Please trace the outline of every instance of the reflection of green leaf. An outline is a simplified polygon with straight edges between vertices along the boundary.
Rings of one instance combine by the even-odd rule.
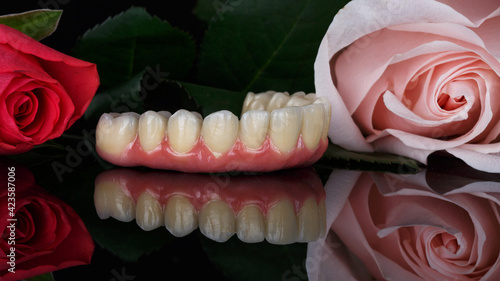
[[[86,220],[86,224],[92,236],[98,244],[117,256],[124,261],[131,262],[136,261],[141,257],[161,248],[161,247],[175,239],[164,227],[147,232],[142,230],[135,222],[121,222],[111,218],[100,222],[96,217],[91,224]]]
[[[368,170],[381,170],[392,171],[402,173],[413,173],[419,171],[420,169],[418,162],[412,159],[405,157],[391,154],[379,153],[366,153],[350,151],[346,150],[339,146],[330,143],[322,159],[321,163],[330,166],[338,168],[341,167],[346,168]],[[332,162],[332,160],[337,162]]]
[[[133,7],[125,12],[111,18],[87,32],[77,44],[75,51],[77,57],[90,61],[97,64],[101,80],[101,84],[106,87],[127,81],[149,66],[155,69],[159,68],[164,72],[169,72],[169,79],[177,79],[183,77],[191,67],[195,54],[195,46],[191,36],[173,27],[167,22],[151,16],[142,8]]]
[[[202,244],[212,262],[218,266],[230,280],[239,281],[252,281],[256,280],[265,281],[284,280],[283,278],[300,274],[302,278],[307,279],[307,274],[303,265],[306,257],[307,244],[303,243],[299,243],[287,245],[273,245],[266,242],[251,244],[241,242],[237,237],[233,237],[225,243],[218,243],[203,237],[201,237]]]
[[[181,84],[187,92],[189,96],[193,97],[202,110],[202,114],[205,116],[216,111],[223,110],[228,110],[232,112],[236,115],[240,115],[244,99],[245,99],[245,94],[241,92],[230,91],[221,89],[181,82]]]
[[[314,92],[313,78],[314,74],[313,64],[321,41],[336,12],[341,7],[348,1],[333,1],[325,0],[311,1],[307,0],[287,1],[273,1],[259,0],[253,1],[232,0],[228,1],[216,1],[221,5],[214,5],[216,15],[211,23],[203,42],[201,50],[198,76],[204,84],[215,87],[244,92],[253,91],[259,92],[269,90],[293,92],[297,91]],[[206,2],[204,11],[209,10]],[[214,2],[210,0],[201,0],[207,2]]]
[[[52,273],[48,273],[46,274],[45,274],[33,277],[26,279],[26,281],[54,281],[54,277],[53,277]]]
[[[11,27],[16,29],[28,35],[36,40],[40,40],[48,36],[54,32],[58,25],[62,12],[62,10],[55,10],[41,9],[17,14],[13,14],[2,16],[0,16],[0,23]]]

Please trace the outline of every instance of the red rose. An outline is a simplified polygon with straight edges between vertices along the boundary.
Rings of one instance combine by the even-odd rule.
[[[12,154],[25,152],[36,145],[59,136],[83,115],[99,85],[99,78],[95,64],[76,59],[49,48],[19,31],[4,25],[0,25],[0,154]]]
[[[15,170],[15,216],[16,222],[7,221],[11,218],[7,204],[12,196],[5,187],[0,192],[0,230],[2,234],[0,258],[0,280],[19,280],[73,266],[89,264],[95,247],[91,237],[79,216],[74,210],[61,200],[49,194],[35,184],[33,177],[29,171],[14,166]],[[7,175],[9,171],[6,165],[0,164],[1,171],[0,180],[7,183]],[[15,244],[9,244],[10,236],[15,236]],[[11,247],[15,249],[15,258],[11,259],[12,254]],[[14,273],[8,271],[14,265]],[[15,222],[15,228],[10,224]]]

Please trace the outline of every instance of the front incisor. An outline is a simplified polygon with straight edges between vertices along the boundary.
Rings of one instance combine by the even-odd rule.
[[[160,204],[151,194],[147,192],[143,192],[139,197],[137,201],[136,210],[136,222],[143,230],[148,231],[155,229],[163,225],[164,220],[162,208]]]
[[[268,133],[269,123],[270,116],[268,112],[263,110],[253,110],[243,114],[240,121],[240,133],[239,135],[240,139],[247,148],[256,149],[261,147],[267,137]]]
[[[203,138],[205,143],[216,156],[217,156],[226,152],[234,145],[238,136],[238,130],[239,124],[238,117],[226,110],[222,110],[211,114],[204,119],[201,131],[201,135]]]
[[[190,151],[194,147],[198,140],[200,135],[202,121],[199,117],[188,111],[181,109],[176,112],[169,118],[167,128],[167,138],[171,148],[175,151],[179,153],[185,153]]]
[[[154,149],[161,143],[164,138],[166,130],[167,124],[167,118],[163,115],[160,114],[153,111],[148,111],[141,115],[139,119],[139,138],[141,146],[144,151],[150,151]]]
[[[164,216],[164,223],[167,230],[173,235],[177,237],[182,237],[187,235],[198,227],[198,215],[194,207],[191,203],[186,197],[179,195],[175,195],[169,199],[165,207]]]
[[[287,107],[274,110],[270,116],[270,121],[269,136],[274,146],[280,150],[281,152],[286,153],[290,151],[296,147],[301,128],[302,128],[302,120],[303,112],[300,107]]]
[[[325,108],[322,104],[312,104],[303,107],[303,114],[302,135],[302,139],[306,147],[311,150],[315,149],[318,145],[323,135],[324,124]]]

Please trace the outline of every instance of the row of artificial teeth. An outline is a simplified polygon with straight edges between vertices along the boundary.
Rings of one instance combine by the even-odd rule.
[[[271,111],[260,109],[269,96],[268,106],[275,96],[282,97],[283,93],[271,93],[258,94],[248,93],[241,120],[231,112],[224,110],[210,114],[204,120],[199,113],[182,110],[177,111],[173,115],[166,111],[155,112],[149,111],[141,115],[135,113],[111,114],[104,114],[98,122],[96,138],[99,148],[110,154],[118,155],[138,137],[142,149],[147,152],[157,149],[163,141],[168,140],[171,149],[178,153],[187,153],[197,144],[201,136],[205,144],[216,157],[230,150],[239,138],[248,149],[259,149],[268,137],[272,144],[283,153],[289,152],[296,146],[300,135],[306,147],[312,150],[316,148],[321,140],[327,137],[330,112],[330,107],[327,101],[317,98],[314,94],[304,95],[292,95],[285,104],[276,103],[283,107],[276,108]]]
[[[252,92],[248,93],[245,99],[242,111],[242,115],[243,114],[248,111],[253,110],[264,110],[270,112],[276,109],[288,107],[309,105],[315,102],[318,99],[315,93],[306,94],[303,92],[297,92],[291,95],[287,92],[283,92],[267,91],[267,92],[256,94]]]
[[[236,233],[238,238],[244,242],[251,243],[262,242],[265,238],[269,243],[278,244],[288,244],[298,242],[312,242],[323,236],[326,230],[326,217],[324,201],[317,204],[314,198],[307,199],[302,205],[300,211],[296,214],[293,204],[288,200],[280,200],[268,210],[266,217],[257,205],[246,205],[235,215],[230,206],[222,200],[213,200],[208,202],[198,212],[188,198],[181,195],[173,195],[163,207],[154,196],[147,192],[143,192],[139,197],[136,203],[122,191],[119,186],[112,184],[101,184],[96,187],[94,196],[96,211],[101,219],[112,217],[120,221],[129,222],[135,219],[137,224],[143,229],[147,231],[155,229],[164,225],[168,231],[177,237],[186,236],[197,228],[207,237],[215,241],[222,242],[226,241]]]

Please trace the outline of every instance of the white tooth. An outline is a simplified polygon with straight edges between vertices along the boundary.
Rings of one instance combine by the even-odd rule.
[[[276,244],[280,244],[280,245],[293,243],[297,241],[298,232],[297,225],[297,221],[295,211],[293,206],[291,202],[287,200],[281,200],[269,209],[266,220],[266,239],[269,243]]]
[[[325,202],[323,199],[318,205],[318,215],[319,219],[320,227],[319,237],[324,237],[326,234],[326,207]]]
[[[203,235],[215,241],[220,242],[225,242],[234,234],[235,230],[235,220],[234,215],[232,210],[227,203],[219,200],[215,200],[206,204],[201,210],[199,214],[199,228]]]
[[[127,222],[131,222],[135,217],[135,205],[132,198],[128,197],[124,192],[119,184],[111,181],[101,182],[95,186],[94,199],[96,210],[100,218],[103,219],[107,218],[110,216],[120,221]]]
[[[287,92],[283,93],[282,92],[278,92],[274,94],[268,103],[267,106],[266,110],[269,112],[271,112],[276,109],[285,107],[290,98],[289,94]]]
[[[299,135],[302,125],[302,118],[303,110],[299,107],[287,107],[274,110],[270,116],[270,121],[269,136],[274,146],[278,148],[281,152],[285,153],[290,151],[296,147]]]
[[[167,137],[170,145],[173,150],[179,153],[184,153],[190,151],[198,141],[200,135],[201,125],[202,121],[196,116],[192,113],[182,109],[175,113],[169,118],[167,128]]]
[[[295,93],[290,96],[292,97],[302,97],[302,98],[306,96],[305,92],[301,91],[297,92],[295,92]]]
[[[111,196],[112,196],[109,191],[113,189],[114,182],[107,182],[109,181],[104,182],[100,181],[102,182],[96,183],[94,193],[94,203],[96,211],[100,219],[104,219],[108,218],[111,214],[110,206],[109,206],[108,202],[111,202],[110,197]]]
[[[175,195],[169,199],[165,207],[164,224],[168,231],[173,235],[177,237],[182,237],[187,235],[191,232],[198,227],[198,220],[196,211],[190,201],[185,196]]]
[[[160,204],[152,195],[147,192],[143,192],[139,197],[137,201],[136,210],[136,222],[143,230],[148,231],[155,229],[163,225],[164,218],[163,217],[163,212],[162,208]]]
[[[308,99],[304,98],[306,97],[304,92],[299,92],[294,94],[293,94],[288,102],[287,101],[286,107],[295,106],[304,106],[313,103],[313,100]]]
[[[139,138],[141,146],[144,151],[150,151],[154,149],[161,143],[164,138],[167,125],[167,120],[164,116],[152,111],[148,111],[141,115],[139,119]]]
[[[325,120],[324,121],[325,113],[325,109],[324,105],[320,104],[313,104],[302,107],[303,111],[302,137],[306,147],[311,150],[315,149],[317,147],[320,140],[322,138]]]
[[[161,114],[164,118],[165,116],[166,121],[167,120],[173,115],[168,111],[159,111],[157,112],[160,116]]]
[[[236,223],[237,235],[240,240],[247,243],[253,243],[260,242],[264,240],[264,233],[265,227],[264,218],[262,213],[259,207],[254,205],[247,205],[239,212],[236,218]]]
[[[197,118],[202,121],[203,121],[203,117],[202,116],[199,112],[193,111],[190,112]]]
[[[254,100],[255,93],[251,92],[248,92],[244,100],[242,111],[242,115],[243,114],[248,111],[249,111],[253,103],[253,98]]]
[[[138,121],[135,116],[127,115],[121,115],[114,118],[109,114],[103,114],[98,123],[96,131],[96,145],[105,152],[116,155],[122,153],[125,147],[134,141],[137,135]]]
[[[238,128],[239,124],[238,117],[229,111],[223,110],[211,114],[206,117],[203,122],[201,133],[205,143],[216,156],[226,152],[234,145],[238,136]]]
[[[138,120],[140,116],[141,115],[135,112],[125,112],[120,114],[123,116],[131,116],[137,118]]]
[[[302,207],[297,216],[299,234],[298,235],[298,242],[311,242],[315,241],[319,238],[320,230],[320,225],[319,210],[315,198],[309,198],[303,203]]]
[[[329,127],[331,115],[331,107],[327,99],[323,97],[319,97],[313,104],[322,104],[325,108],[324,124],[322,134],[322,139],[326,138],[328,134]]]
[[[311,100],[313,102],[317,99],[317,95],[314,93],[309,93],[311,94],[307,94],[304,98]]]
[[[248,147],[254,149],[261,147],[267,136],[270,116],[268,112],[263,110],[253,110],[247,112],[243,114],[240,121],[240,125],[239,136],[242,142]]]
[[[242,115],[243,114],[248,111],[253,110],[265,110],[269,101],[274,93],[274,91],[268,91],[264,93],[254,94],[253,92],[249,92],[246,97],[244,103],[242,111]]]

